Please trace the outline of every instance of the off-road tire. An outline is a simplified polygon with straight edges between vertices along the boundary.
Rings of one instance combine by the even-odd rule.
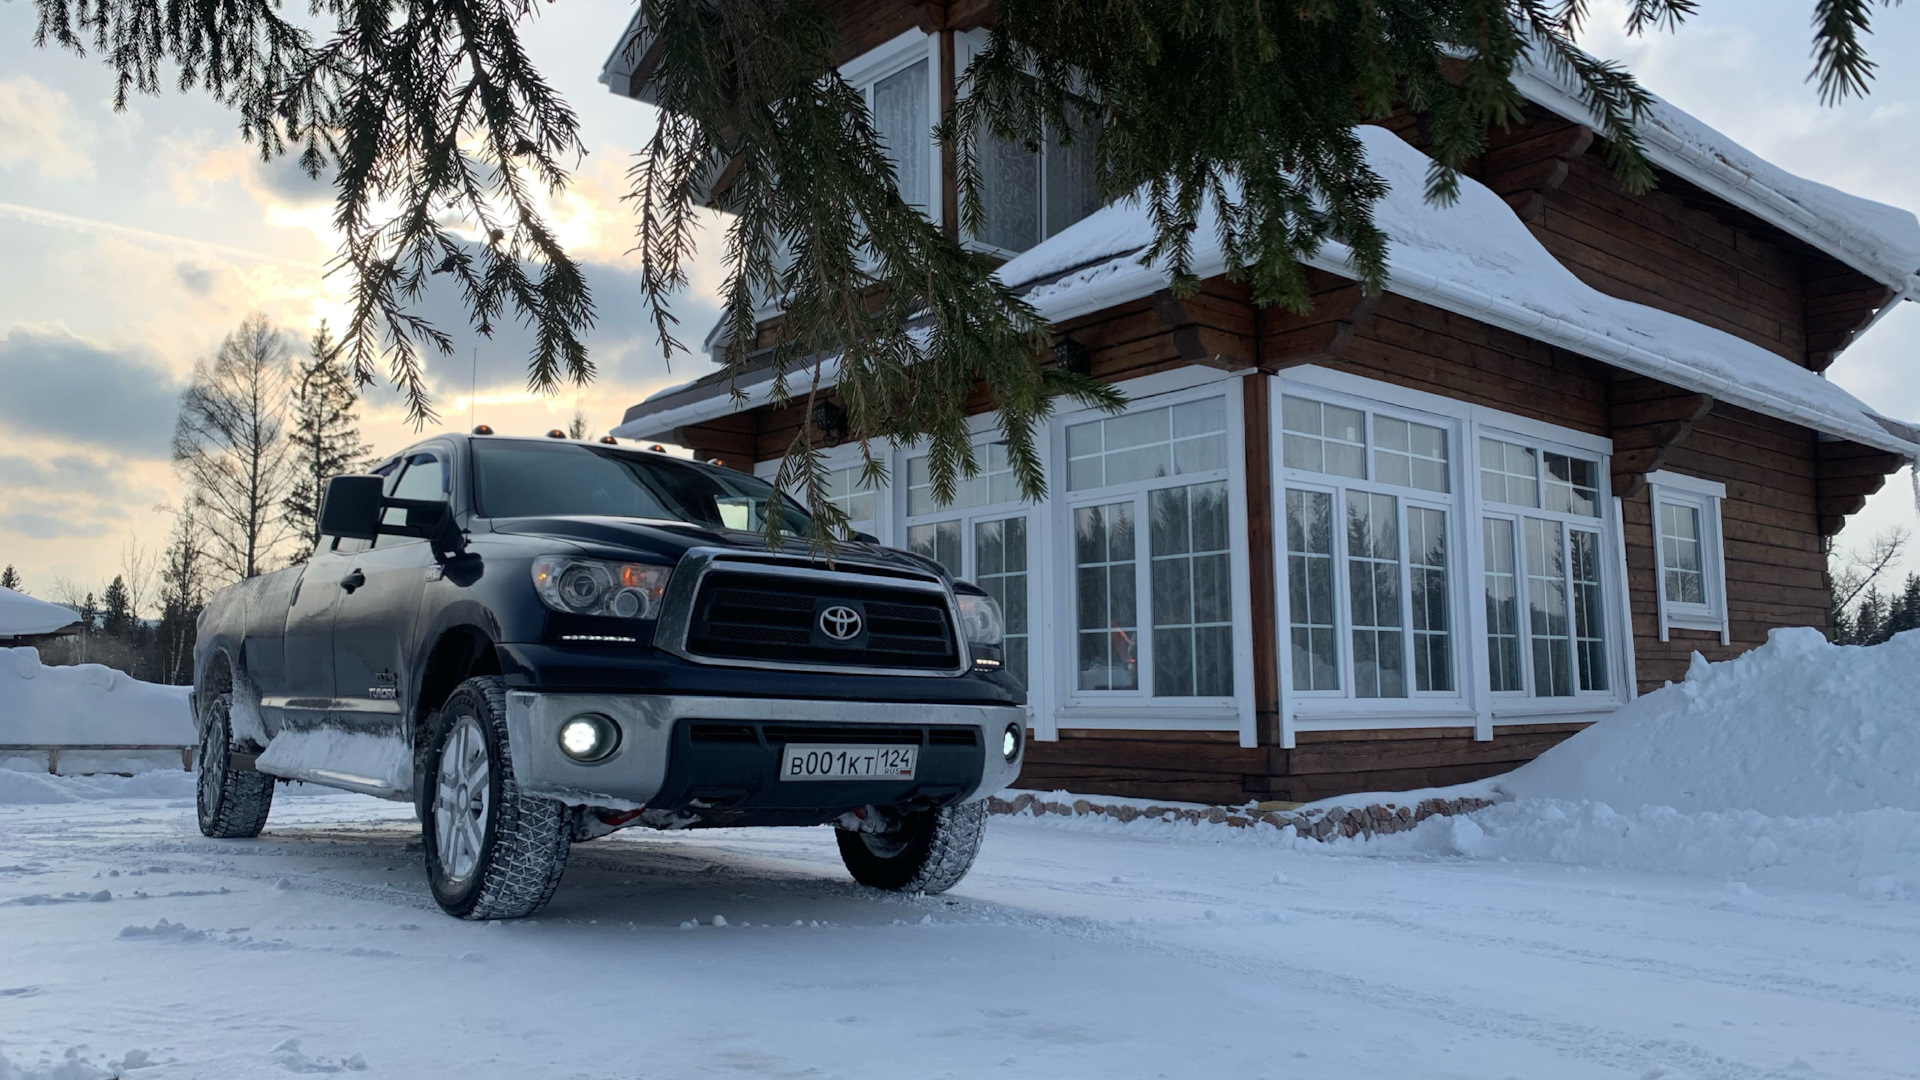
[[[207,696],[197,763],[196,796],[199,828],[209,838],[235,839],[257,837],[263,829],[271,809],[274,778],[267,774],[234,768],[229,756],[234,750],[230,718],[232,693],[224,692]]]
[[[505,712],[505,685],[498,677],[476,677],[461,683],[426,725],[431,742],[420,781],[428,787],[420,800],[426,872],[436,901],[450,915],[469,920],[521,918],[535,913],[551,899],[564,873],[570,846],[570,824],[564,805],[557,800],[521,794],[512,772]],[[461,717],[475,718],[483,735],[489,760],[491,795],[477,869],[461,882],[444,873],[437,843],[435,816],[441,758],[449,735]]]
[[[979,850],[988,813],[984,800],[908,814],[897,829],[877,834],[839,830],[835,834],[843,862],[856,881],[868,886],[895,891],[934,894],[949,890],[967,874]]]

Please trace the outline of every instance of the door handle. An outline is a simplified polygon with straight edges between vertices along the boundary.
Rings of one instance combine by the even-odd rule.
[[[361,570],[356,569],[341,579],[339,584],[346,592],[351,593],[366,583],[366,577]]]

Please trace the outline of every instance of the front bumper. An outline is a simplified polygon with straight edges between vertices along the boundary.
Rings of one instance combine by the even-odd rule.
[[[734,814],[742,822],[805,819],[804,808],[786,807],[771,793],[777,791],[806,801],[806,807],[835,811],[863,805],[912,805],[916,800],[975,801],[1003,791],[1018,777],[1026,744],[1024,729],[1016,759],[1007,762],[1000,749],[1008,725],[1028,726],[1025,706],[909,703],[633,694],[577,694],[510,691],[506,697],[509,744],[515,781],[522,791],[576,805],[631,810],[647,808],[663,793],[677,803],[713,787],[741,791],[746,806],[778,806],[782,813]],[[786,728],[881,729],[963,727],[977,730],[978,739],[964,762],[944,747],[944,774],[923,775],[918,781],[832,781],[769,787],[775,770],[760,767],[769,750],[768,724]],[[611,717],[621,728],[620,746],[609,758],[588,765],[573,760],[559,750],[558,729],[567,719],[587,711]],[[728,754],[689,745],[687,729],[692,722],[741,724],[757,733]]]

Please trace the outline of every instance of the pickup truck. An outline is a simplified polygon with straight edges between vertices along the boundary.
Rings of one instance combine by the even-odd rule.
[[[928,560],[856,537],[820,545],[807,512],[768,484],[732,469],[602,441],[501,437],[482,430],[424,440],[364,476],[334,477],[325,488],[317,548],[307,562],[241,582],[212,596],[198,625],[193,706],[199,732],[198,821],[207,837],[257,837],[266,822],[276,781],[301,781],[415,803],[431,891],[445,912],[466,919],[514,918],[537,912],[557,890],[571,844],[627,827],[833,826],[844,863],[857,882],[884,889],[939,893],[961,880],[979,849],[987,799],[1018,777],[1028,732],[1024,690],[1003,665],[1001,613],[991,597]],[[772,512],[788,539],[770,546],[765,523]]]

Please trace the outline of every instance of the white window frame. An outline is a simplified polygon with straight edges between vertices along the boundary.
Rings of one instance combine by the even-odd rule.
[[[1721,511],[1726,485],[1662,469],[1646,474],[1655,562],[1659,641],[1668,641],[1670,628],[1716,631],[1722,645],[1730,644],[1730,618],[1726,592],[1724,545]],[[1660,513],[1663,503],[1697,511],[1700,526],[1701,566],[1705,604],[1675,602],[1667,596],[1665,552],[1661,534]]]
[[[882,545],[897,546],[894,539],[896,514],[889,512],[892,505],[893,467],[889,461],[887,480],[874,489],[874,517],[870,519],[852,519],[847,523],[852,530],[873,534]],[[853,468],[864,468],[865,462],[857,442],[822,450],[823,467],[831,471]],[[755,463],[754,475],[770,484],[774,484],[783,460],[778,458]]]
[[[1269,379],[1271,474],[1273,478],[1276,646],[1279,671],[1281,746],[1291,748],[1299,731],[1412,728],[1471,723],[1477,739],[1490,739],[1496,725],[1602,715],[1632,697],[1633,641],[1625,593],[1624,560],[1608,554],[1622,551],[1620,506],[1603,489],[1593,518],[1482,502],[1479,481],[1480,437],[1526,442],[1537,449],[1598,460],[1600,479],[1608,476],[1612,440],[1453,399],[1309,365]],[[1351,616],[1346,591],[1344,496],[1335,496],[1334,551],[1338,571],[1334,610],[1342,680],[1340,691],[1293,691],[1285,501],[1288,487],[1325,491],[1374,490],[1399,496],[1403,525],[1407,503],[1446,508],[1453,556],[1447,572],[1453,629],[1456,692],[1417,692],[1409,656],[1406,698],[1353,698]],[[1570,521],[1601,534],[1603,624],[1608,638],[1608,689],[1555,698],[1491,692],[1488,676],[1482,517],[1511,516],[1517,521],[1528,516]],[[1442,427],[1451,439],[1448,494],[1287,469],[1282,434],[1283,398],[1291,395]],[[1412,599],[1405,586],[1410,561],[1402,534],[1403,612]],[[1367,472],[1374,474],[1372,419],[1368,418]],[[1403,646],[1410,649],[1413,629],[1410,620],[1403,625]]]
[[[1242,374],[1194,366],[1113,384],[1129,399],[1121,415],[1088,408],[1056,416],[1051,424],[1049,533],[1046,565],[1053,567],[1046,590],[1052,626],[1045,632],[1051,652],[1047,669],[1039,668],[1040,655],[1033,656],[1035,683],[1047,685],[1051,728],[1159,730],[1233,730],[1244,748],[1256,746],[1250,570],[1244,538],[1248,528]],[[1073,513],[1078,507],[1133,499],[1143,509],[1151,489],[1225,481],[1228,493],[1229,579],[1232,592],[1233,695],[1219,698],[1151,697],[1151,561],[1144,509],[1136,511],[1136,604],[1142,640],[1136,654],[1143,675],[1137,690],[1082,691],[1077,688],[1078,633]],[[1069,492],[1066,486],[1066,429],[1081,423],[1219,396],[1225,397],[1227,461],[1223,469]],[[1037,623],[1030,628],[1038,640],[1041,630]]]
[[[957,82],[963,79],[974,57],[987,45],[988,33],[984,28],[955,34],[955,77]],[[1046,151],[1044,145],[1040,152],[1039,181],[1036,212],[1039,233],[1033,246],[1037,247],[1050,239],[1046,220],[1048,196],[1047,184]],[[963,229],[961,233],[963,243],[969,248],[1010,259],[1022,253],[992,244]],[[963,95],[967,89],[963,86],[957,86],[956,91]]]
[[[861,92],[871,114],[875,84],[924,59],[928,64],[928,129],[926,134],[928,158],[928,190],[925,194],[927,216],[936,225],[943,224],[942,158],[939,145],[932,133],[941,116],[941,67],[937,35],[911,30],[841,65],[839,74],[850,85]]]
[[[962,571],[956,577],[977,584],[977,554],[973,533],[977,524],[1021,518],[1026,522],[1027,562],[1027,663],[1029,678],[1037,683],[1045,680],[1039,660],[1045,647],[1043,589],[1048,552],[1042,538],[1046,516],[1043,505],[1020,500],[1016,491],[1014,498],[962,507],[944,506],[919,514],[909,514],[910,482],[909,462],[928,453],[924,444],[916,444],[897,453],[889,471],[895,479],[891,515],[899,523],[895,531],[900,549],[909,550],[910,530],[917,526],[956,522],[960,526]],[[970,417],[971,443],[984,477],[989,445],[1003,441],[990,416]],[[1029,686],[1030,699],[1038,688]],[[1050,730],[1045,737],[1056,737]]]

